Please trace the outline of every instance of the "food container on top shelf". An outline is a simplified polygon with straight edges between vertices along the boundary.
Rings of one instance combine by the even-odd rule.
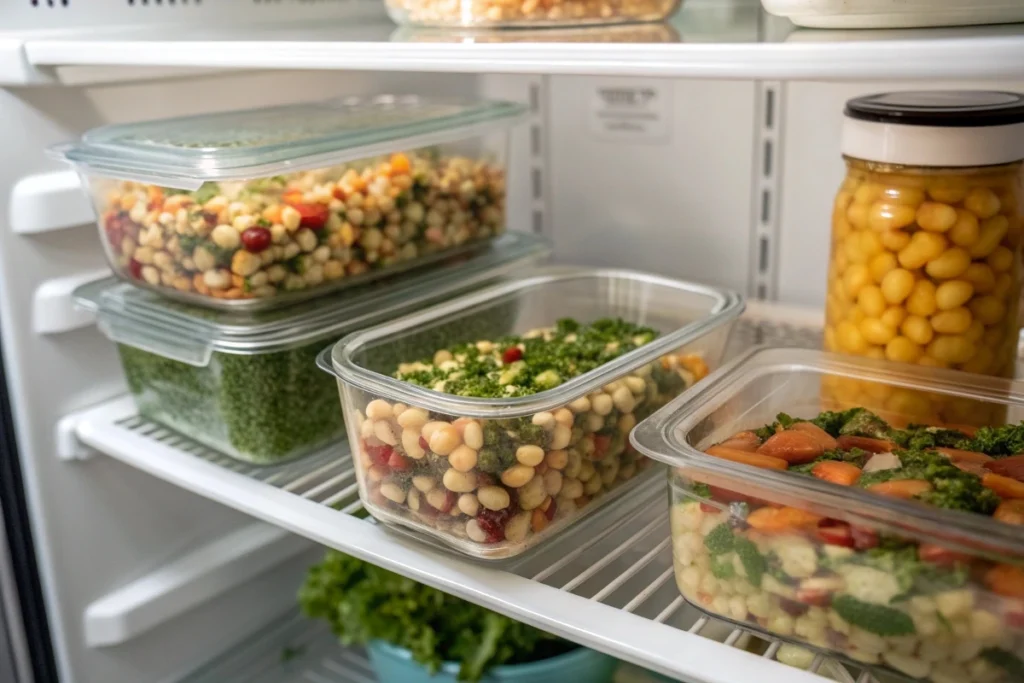
[[[475,249],[504,230],[508,129],[524,111],[519,105],[503,102],[463,102],[384,96],[372,98],[350,97],[302,104],[102,127],[86,133],[81,142],[57,147],[54,152],[75,165],[95,205],[103,244],[112,269],[120,278],[188,302],[221,309],[264,309],[333,291]]]
[[[509,3],[498,0],[386,0],[386,8],[392,20],[401,25],[448,27],[474,27],[487,28],[516,27],[520,28],[570,26],[604,25],[628,22],[659,22],[674,14],[682,0],[515,0]]]
[[[866,410],[824,413],[837,407],[822,387],[833,381],[856,382],[867,389],[954,397],[997,406],[1019,419],[1024,415],[1024,382],[805,350],[760,348],[747,353],[637,427],[631,439],[640,453],[670,464],[671,526],[676,583],[685,598],[701,610],[751,629],[868,666],[935,683],[1007,683],[1024,679],[1024,456],[1012,456],[1024,447],[1024,424],[955,430],[940,422],[897,431]]]
[[[440,270],[412,274],[400,284],[376,283],[284,309],[259,313],[212,311],[181,304],[110,278],[79,287],[74,294],[77,304],[97,314],[100,328],[118,345],[127,382],[140,414],[239,460],[257,464],[276,464],[314,451],[344,436],[334,382],[316,368],[316,354],[342,335],[445,300],[544,259],[550,251],[545,242],[528,234],[508,233],[474,256],[457,258]]]
[[[999,376],[1012,375],[1018,337],[1018,303],[1021,291],[1022,165],[1024,158],[1024,96],[1013,93],[977,91],[903,92],[872,95],[848,101],[841,145],[848,171],[834,204],[826,308],[825,349],[851,354]],[[882,394],[871,408],[912,415],[909,406],[887,405]],[[957,415],[954,408],[941,418],[954,422],[972,422],[970,415]]]
[[[787,18],[798,26],[831,29],[873,29],[954,26],[1024,22],[1024,5],[1018,0],[903,0],[761,0],[765,10],[774,15]]]
[[[627,436],[634,424],[699,379],[720,361],[732,322],[744,309],[739,295],[717,289],[630,271],[562,268],[543,270],[349,336],[321,355],[320,365],[337,376],[363,502],[372,515],[385,522],[415,529],[464,553],[489,560],[515,556],[621,492],[650,464],[628,447]]]

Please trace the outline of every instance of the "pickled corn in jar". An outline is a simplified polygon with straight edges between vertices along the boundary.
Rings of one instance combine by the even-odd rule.
[[[848,171],[834,204],[826,309],[825,349],[838,352],[997,376],[1013,376],[1019,330],[1022,163],[1024,159],[1024,96],[1015,93],[978,91],[885,92],[848,101],[841,144]],[[907,392],[891,391],[883,396],[860,396],[849,387],[838,387],[840,404],[863,405],[909,418],[970,424],[989,416],[972,415],[975,404],[956,405]]]

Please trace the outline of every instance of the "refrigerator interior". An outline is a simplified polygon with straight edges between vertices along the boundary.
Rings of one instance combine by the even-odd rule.
[[[124,452],[113,459],[88,447],[74,416],[126,425],[125,385],[114,347],[69,300],[73,286],[107,272],[90,210],[72,172],[46,155],[45,148],[98,125],[353,94],[387,92],[498,97],[528,103],[531,115],[513,134],[508,226],[541,234],[553,241],[555,262],[631,268],[728,287],[783,307],[766,307],[760,321],[745,328],[749,342],[777,336],[813,345],[824,291],[830,205],[843,173],[838,143],[843,101],[855,94],[895,88],[958,87],[1024,90],[1024,81],[831,82],[693,79],[633,76],[430,73],[408,71],[244,70],[134,67],[72,67],[56,82],[0,88],[0,146],[6,153],[0,168],[0,338],[27,516],[56,672],[64,683],[159,683],[179,680],[253,634],[266,632],[292,613],[298,584],[330,535],[330,518],[296,536],[298,521],[285,531],[173,483],[174,459],[149,463],[149,473],[129,464],[140,441],[123,440]],[[0,2],[9,29],[53,33],[76,26],[96,25],[96,37],[116,24],[153,23],[149,31],[213,31],[236,20],[238,3],[202,3],[202,13],[176,24],[187,3],[105,0],[89,12],[77,1],[31,2]],[[380,8],[367,0],[342,0],[336,3],[256,3],[266,22],[325,16],[327,4],[356,16],[375,16]],[[608,107],[617,98],[627,98],[643,116],[636,124],[616,119]],[[423,564],[440,577],[454,560],[428,557]],[[345,490],[341,478],[309,498]],[[410,565],[416,563],[415,546],[402,546]],[[16,661],[28,647],[10,639]],[[252,497],[249,507],[259,508],[259,491],[238,492]],[[364,666],[341,656],[340,670]],[[714,627],[687,617],[695,632]],[[466,596],[480,598],[486,592],[470,584]],[[785,304],[811,307],[784,316]],[[642,554],[657,552],[651,545],[630,549]],[[48,680],[45,665],[35,671],[38,680]]]

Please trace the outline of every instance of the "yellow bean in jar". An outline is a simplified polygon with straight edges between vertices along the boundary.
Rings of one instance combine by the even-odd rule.
[[[906,305],[907,310],[911,315],[928,316],[933,314],[937,308],[936,297],[936,286],[931,282],[927,280],[919,280],[914,284]]]
[[[864,312],[866,316],[878,318],[882,316],[886,309],[887,304],[880,288],[874,285],[867,285],[860,290],[857,297],[858,305]]]
[[[970,247],[978,240],[980,233],[980,225],[976,216],[968,211],[962,209],[958,209],[956,222],[947,234],[950,240],[955,244],[962,247]]]
[[[981,263],[972,263],[963,273],[962,279],[972,284],[976,293],[984,294],[992,291],[996,285],[996,276],[988,265]]]
[[[858,327],[864,339],[870,344],[883,346],[893,339],[896,335],[896,329],[886,324],[877,318],[865,318]]]
[[[868,214],[869,227],[873,230],[881,232],[900,229],[915,223],[915,212],[913,207],[899,204],[893,204],[883,200],[876,202],[872,205]]]
[[[984,258],[988,256],[992,253],[1007,234],[1009,223],[1006,217],[1002,216],[996,216],[982,222],[978,240],[968,249],[971,256],[975,258]]]
[[[895,255],[887,251],[876,255],[872,258],[868,265],[873,281],[879,285],[887,274],[898,267],[898,263]],[[842,254],[836,254],[836,265],[837,269],[841,269],[838,257]]]
[[[907,316],[906,311],[902,308],[893,305],[885,310],[880,317],[881,321],[887,325],[897,328],[900,326]]]
[[[932,316],[930,323],[935,332],[942,334],[962,334],[967,332],[973,321],[971,313],[967,308],[962,307],[959,307],[948,310],[944,310]]]
[[[885,350],[885,356],[890,360],[898,362],[911,363],[916,362],[921,355],[922,351],[920,346],[904,336],[897,336],[888,343]]]
[[[987,257],[986,262],[994,272],[1000,272],[1009,271],[1013,264],[1014,258],[1013,252],[1007,246],[999,246]]]
[[[952,228],[957,221],[957,213],[955,208],[947,204],[932,202],[925,202],[918,207],[916,214],[916,220],[919,227],[924,230],[935,232],[945,232]]]
[[[882,233],[880,239],[884,247],[892,252],[897,253],[911,243],[911,235],[902,231],[891,231],[893,232]]]
[[[928,319],[915,315],[910,315],[905,319],[900,328],[903,335],[915,344],[922,346],[927,345],[932,339],[934,335],[934,331]]]
[[[997,196],[991,189],[983,187],[972,188],[963,201],[964,208],[971,212],[981,219],[987,219],[996,215],[1000,209],[1000,202]]]
[[[953,280],[944,282],[937,287],[935,293],[935,299],[937,308],[944,311],[953,309],[958,307],[969,301],[973,293],[973,286],[962,280]]]
[[[935,279],[948,279],[955,278],[963,274],[971,264],[971,256],[966,250],[960,247],[951,247],[936,258],[928,262],[925,267],[926,274]]]
[[[887,273],[881,284],[881,289],[884,296],[889,303],[894,304],[901,304],[912,293],[914,286],[914,276],[910,271],[900,268]]]
[[[855,263],[847,268],[843,277],[843,283],[846,295],[852,298],[856,298],[863,287],[869,285],[871,281],[871,276],[867,266],[862,263]]]
[[[947,242],[943,235],[922,231],[913,234],[909,244],[898,253],[898,261],[902,267],[911,270],[923,267],[927,262],[940,256],[947,246]]]

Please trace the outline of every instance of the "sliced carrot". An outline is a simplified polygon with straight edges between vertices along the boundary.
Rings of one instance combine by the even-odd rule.
[[[765,533],[779,533],[817,527],[822,517],[798,508],[786,507],[779,508],[765,507],[757,510],[748,515],[746,521],[753,529]]]
[[[694,375],[695,379],[699,380],[705,378],[709,373],[709,369],[703,358],[697,354],[683,354],[678,357],[679,364],[684,368]]]
[[[891,452],[896,446],[893,442],[868,437],[844,435],[837,438],[838,447],[843,450],[848,450],[856,448],[870,452],[875,453]]]
[[[282,195],[282,201],[286,203],[286,204],[303,203],[303,193],[301,190],[293,189],[288,189]]]
[[[822,455],[825,449],[814,437],[805,432],[790,430],[786,430],[777,433],[770,437],[757,449],[757,453],[782,459],[791,464],[797,464],[809,462]]]
[[[1008,477],[992,473],[989,473],[982,476],[982,484],[987,488],[993,491],[1001,497],[1011,499],[1020,499],[1024,498],[1024,483]]]
[[[811,422],[796,422],[790,428],[791,430],[803,432],[808,434],[814,438],[825,450],[829,450],[837,448],[838,444],[837,440],[824,430]]]
[[[706,450],[707,454],[723,459],[765,469],[771,469],[784,470],[788,469],[788,463],[783,459],[720,446],[714,446]]]
[[[1024,499],[1013,499],[1003,501],[997,508],[993,514],[993,518],[1004,523],[1019,525],[1024,525]]]
[[[1002,564],[994,566],[984,576],[985,584],[996,594],[1008,597],[1019,598],[1024,598],[1024,569],[1015,566]]]
[[[753,452],[757,450],[761,443],[760,438],[753,432],[747,431],[737,433],[719,444],[719,446],[744,451]]]
[[[977,463],[982,464],[991,461],[991,457],[983,453],[963,450],[943,447],[935,448],[935,450],[949,457],[953,463],[966,462]]]
[[[850,463],[838,461],[823,461],[812,467],[812,475],[817,478],[844,486],[850,486],[856,483],[862,474],[861,469]]]
[[[1020,481],[1024,481],[1024,455],[1015,455],[990,461],[985,464],[985,468],[993,473],[1012,478]]]
[[[401,153],[397,153],[392,155],[390,160],[391,170],[393,174],[400,174],[407,173],[411,167],[410,161],[406,155]]]
[[[868,490],[880,494],[905,499],[912,499],[922,494],[932,490],[931,484],[927,480],[911,479],[905,479],[903,480],[892,480],[878,483],[868,487]]]

